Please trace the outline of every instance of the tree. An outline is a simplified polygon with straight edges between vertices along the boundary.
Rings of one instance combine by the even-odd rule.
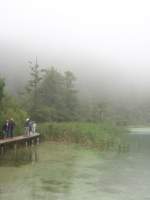
[[[5,96],[4,92],[5,84],[4,79],[0,78],[0,110],[1,108],[0,117],[0,125],[3,121],[3,111],[4,107],[8,106],[6,105],[8,104],[4,105],[3,103],[5,102],[3,100]]]
[[[76,79],[73,73],[69,71],[66,71],[64,74],[64,96],[65,110],[66,120],[76,120],[77,118],[78,107],[77,92],[75,89],[74,84],[74,82]]]
[[[15,130],[15,134],[22,134],[24,130],[24,123],[27,116],[27,114],[25,110],[20,106],[16,98],[7,94],[5,94],[5,96],[3,98],[1,106],[2,107],[1,110],[0,125],[4,123],[6,119],[14,118],[13,119],[15,120],[16,126]]]
[[[53,67],[49,69],[48,69],[44,75],[40,87],[39,91],[40,97],[40,103],[41,105],[49,107],[49,109],[47,109],[47,113],[48,112],[50,116],[49,118],[53,121],[63,121],[64,119],[64,112],[63,114],[64,106],[64,97],[63,99],[64,91],[64,79],[63,75],[59,72]],[[46,110],[44,109],[42,108],[42,110]]]
[[[69,71],[65,72],[66,73],[61,73],[58,71],[53,67],[49,68],[51,69],[40,70],[38,65],[36,64],[35,66],[31,66],[31,79],[30,79],[26,88],[26,93],[24,96],[24,102],[26,102],[24,105],[29,113],[31,117],[38,121],[70,121],[77,120],[78,116],[78,103],[77,92],[75,89],[74,83],[76,79],[73,73]]]
[[[27,98],[29,101],[28,110],[30,113],[32,117],[36,119],[36,113],[38,106],[38,91],[40,83],[42,79],[42,70],[40,69],[38,63],[37,65],[37,61],[36,59],[36,63],[33,67],[31,62],[30,61],[31,66],[30,64],[30,70],[31,70],[30,74],[31,78],[28,83],[26,87],[26,90],[28,94],[28,98]]]
[[[15,131],[16,134],[22,133],[23,129],[24,121],[26,117],[27,113],[20,107],[16,99],[9,95],[5,91],[5,83],[4,79],[0,78],[0,110],[1,108],[0,117],[0,125],[2,128],[2,125],[5,121],[7,119],[14,118],[15,122],[16,120],[16,126],[17,124]]]
[[[4,90],[5,84],[4,79],[0,78],[0,104],[4,96]]]
[[[43,79],[40,85],[39,93],[40,105],[44,105],[39,109],[45,111],[45,107],[47,107],[47,112],[48,112],[50,116],[48,117],[53,121],[62,121],[75,120],[76,118],[77,104],[77,100],[76,91],[74,88],[74,84],[75,78],[72,72],[66,72],[63,74],[59,72],[53,67],[49,69],[47,69],[45,75],[44,73]]]

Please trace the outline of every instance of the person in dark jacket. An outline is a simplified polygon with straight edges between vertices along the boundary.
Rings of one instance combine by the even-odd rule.
[[[6,121],[3,126],[2,129],[4,139],[5,137],[9,137],[9,120],[6,120]]]
[[[12,117],[9,121],[9,135],[12,139],[14,130],[15,126],[15,123],[13,118]]]

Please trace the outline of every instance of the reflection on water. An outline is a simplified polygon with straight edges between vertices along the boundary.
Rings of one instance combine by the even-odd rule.
[[[29,147],[27,148],[22,148],[16,149],[14,150],[10,149],[6,152],[4,154],[0,154],[0,166],[18,166],[28,164],[32,162],[37,162],[39,158],[38,155],[37,148],[35,147]]]
[[[149,155],[150,151],[150,132],[146,131],[146,135],[143,129],[141,134],[136,134],[134,129],[134,134],[132,132],[125,137],[120,142],[120,140],[115,143],[110,141],[105,144],[105,149],[99,150],[91,150],[87,148],[83,148],[77,145],[69,145],[54,143],[43,143],[38,146],[25,149],[21,149],[17,151],[9,151],[0,158],[0,200],[81,200],[85,198],[89,200],[93,199],[96,200],[102,199],[100,200],[139,200],[150,199],[149,189],[150,173],[149,167],[150,165]]]
[[[130,130],[130,132],[126,138],[126,143],[128,143],[130,150],[130,152],[137,153],[142,153],[140,154],[145,153],[143,154],[148,153],[149,155],[150,151],[150,128],[134,128]]]

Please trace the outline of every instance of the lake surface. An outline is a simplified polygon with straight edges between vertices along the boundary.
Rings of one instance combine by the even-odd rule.
[[[146,200],[150,199],[150,129],[148,130],[143,128],[141,129],[132,129],[128,136],[123,139],[123,141],[118,143],[115,148],[110,149],[103,151],[80,147],[79,145],[70,145],[46,142],[41,144],[38,146],[26,149],[21,149],[16,152],[12,150],[3,156],[0,157],[0,200],[84,200],[82,199],[91,200]]]

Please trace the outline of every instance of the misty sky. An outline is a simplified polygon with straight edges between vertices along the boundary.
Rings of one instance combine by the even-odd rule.
[[[144,90],[148,91],[150,86],[150,2],[146,0],[59,0],[0,0],[0,70],[9,69],[9,73],[17,68],[20,73],[28,64],[28,60],[34,60],[37,54],[39,63],[41,66],[49,66],[53,65],[61,69],[71,69],[81,77],[87,76],[87,79],[91,80],[96,83],[99,79],[109,81],[103,85],[107,85],[115,84],[117,88],[120,84],[122,89],[127,88],[132,88],[138,90]],[[102,84],[106,81],[101,81]]]

